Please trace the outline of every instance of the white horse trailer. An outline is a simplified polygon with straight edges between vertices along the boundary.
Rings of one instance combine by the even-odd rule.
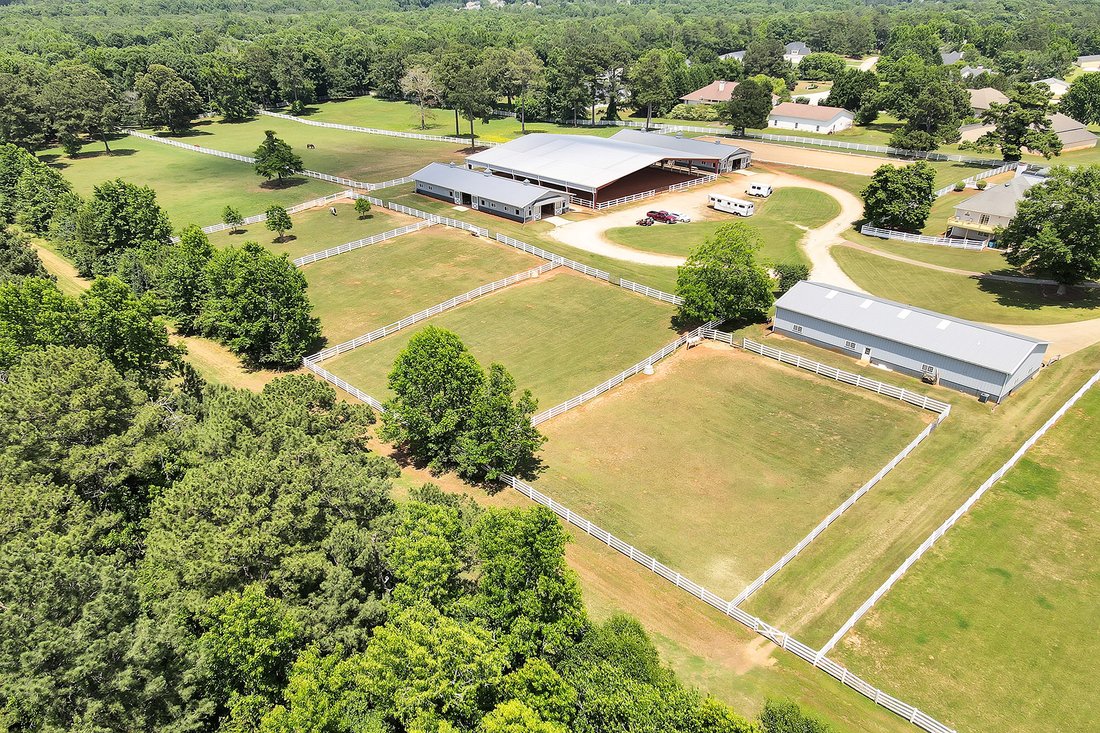
[[[744,217],[748,217],[754,215],[755,207],[752,202],[727,196],[712,193],[709,197],[709,205],[716,210]]]

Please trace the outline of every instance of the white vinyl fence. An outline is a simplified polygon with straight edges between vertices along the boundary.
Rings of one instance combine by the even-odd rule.
[[[876,380],[829,366],[813,360],[758,343],[746,337],[743,341],[743,349],[810,371],[828,378],[901,400],[938,414],[949,410],[950,404]]]
[[[354,194],[349,189],[341,192],[317,198],[285,208],[290,215],[321,206],[346,198],[351,198]],[[224,223],[220,223],[200,228],[205,233],[209,234],[236,228],[238,226],[245,226],[266,221],[267,216],[266,212],[243,218],[239,224],[232,225]],[[178,242],[180,237],[173,237],[172,242]]]
[[[345,342],[327,348],[306,357],[309,362],[318,363],[378,340],[465,303],[520,282],[537,277],[559,266],[558,263],[550,262],[535,268],[521,272],[500,280],[484,285],[368,333]]]
[[[962,179],[963,184],[972,184],[978,181],[1004,173],[1016,170],[1019,165],[1017,162],[1007,162],[996,167]],[[939,198],[955,190],[955,183],[935,191],[935,196]]]
[[[985,243],[961,238],[941,237],[897,231],[870,226],[865,224],[859,230],[861,234],[886,239],[940,246],[977,251],[985,250]]]
[[[330,372],[311,360],[310,357],[305,357],[302,362],[303,366],[323,379],[377,410],[381,412],[385,411],[383,404],[378,400]]]
[[[579,406],[612,389],[622,383],[627,379],[641,372],[675,352],[678,348],[693,339],[700,338],[703,330],[718,324],[718,321],[714,321],[685,334],[648,357],[595,387],[583,393],[532,417],[531,424],[536,426],[545,421],[551,419]]]
[[[635,202],[651,198],[663,193],[682,190],[706,184],[717,180],[717,174],[708,174],[691,180],[621,197],[593,205],[585,200],[574,195],[570,195],[571,202],[591,209],[602,210],[612,207]]]
[[[499,242],[549,261],[553,262],[598,279],[610,282],[612,277],[606,272],[547,251],[541,248],[499,233],[494,235],[494,239]]]
[[[257,110],[259,114],[311,126],[393,137],[427,141],[463,144],[469,144],[470,139],[460,137],[431,135],[419,133],[404,132],[311,120],[266,110]],[[478,147],[491,147],[498,143],[477,141]]]
[[[1090,389],[1100,380],[1099,370],[1075,393],[996,471],[905,560],[889,577],[852,615],[820,650],[819,655],[826,654],[893,585],[941,538],[952,528],[991,487],[1013,468],[1020,459]]]
[[[408,233],[415,232],[435,224],[431,221],[423,220],[416,223],[343,244],[317,252],[305,255],[292,261],[295,266],[300,267],[325,259],[392,239]]]

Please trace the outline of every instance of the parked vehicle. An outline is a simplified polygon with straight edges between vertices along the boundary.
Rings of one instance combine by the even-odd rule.
[[[751,196],[762,197],[768,197],[773,193],[773,189],[771,185],[760,183],[752,183],[746,191],[747,194]]]
[[[667,212],[672,216],[676,218],[677,222],[682,223],[689,223],[693,220],[690,217],[677,212]]]
[[[651,217],[645,217],[637,221],[636,220],[636,225],[643,226],[653,226],[654,221]]]
[[[677,218],[673,215],[666,211],[649,211],[646,216],[654,220],[652,221],[669,224],[673,224],[677,222]]]
[[[712,193],[709,197],[709,205],[716,210],[744,217],[752,216],[755,212],[755,206],[752,202],[727,196]]]

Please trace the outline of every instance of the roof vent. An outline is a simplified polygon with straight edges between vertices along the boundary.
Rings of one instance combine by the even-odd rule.
[[[488,177],[492,175],[491,171],[487,168],[482,172],[484,176]]]
[[[865,299],[860,305],[859,307],[862,309],[867,309],[871,306],[873,301],[869,299]]]
[[[937,325],[937,329],[942,330],[946,330],[950,324],[949,320],[942,319]]]
[[[897,315],[897,319],[905,319],[910,315],[912,311],[908,309],[904,309],[899,311]]]
[[[530,185],[530,180],[525,178],[525,179],[522,180],[522,184],[526,186],[526,185]]]

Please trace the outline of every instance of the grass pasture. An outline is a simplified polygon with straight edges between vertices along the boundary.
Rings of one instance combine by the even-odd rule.
[[[548,469],[536,484],[539,489],[721,596],[731,598],[783,554],[912,439],[931,417],[914,408],[753,355],[717,345],[686,351],[657,366],[655,377],[637,378],[591,404],[554,419],[542,428],[549,438],[543,454]]]
[[[797,245],[806,228],[817,228],[839,214],[840,208],[835,199],[824,193],[806,188],[778,188],[769,199],[755,200],[757,211],[748,220],[708,209],[708,220],[670,226],[657,224],[651,227],[630,226],[613,228],[607,231],[608,238],[621,245],[641,250],[686,257],[720,226],[733,221],[743,221],[755,228],[765,243],[759,256],[770,263],[809,263]]]
[[[1011,273],[1012,269],[1007,263],[1002,252],[991,249],[979,251],[885,239],[863,235],[852,229],[843,236],[849,241],[870,247],[876,250],[932,265],[971,272],[992,273]]]
[[[977,279],[892,260],[848,247],[833,247],[831,254],[845,272],[861,287],[878,296],[980,322],[1007,324],[1051,324],[1100,318],[1100,291],[1075,289],[1064,299],[1057,296],[1055,287]]]
[[[484,366],[494,361],[504,364],[515,377],[519,389],[531,389],[543,410],[581,393],[648,356],[676,337],[669,324],[673,307],[560,268],[540,277],[479,299],[424,322],[456,332]],[[385,380],[396,356],[420,326],[415,326],[326,362],[324,367],[377,398],[385,400],[389,395]]]
[[[288,206],[339,191],[335,185],[312,179],[296,178],[284,186],[267,186],[248,164],[185,150],[129,136],[112,141],[112,155],[104,154],[102,143],[88,143],[76,158],[61,155],[60,149],[44,152],[41,157],[61,172],[81,196],[89,196],[96,185],[117,177],[131,183],[149,186],[156,191],[159,203],[167,212],[177,231],[191,224],[203,226],[219,223],[225,206],[230,204],[246,216],[263,212],[272,205]]]
[[[453,143],[442,143],[376,135],[312,126],[268,116],[260,116],[247,122],[229,123],[213,120],[201,120],[186,134],[172,139],[222,151],[251,156],[264,139],[264,130],[274,130],[279,137],[287,142],[302,159],[304,168],[367,182],[379,182],[409,175],[430,162],[444,162],[462,159],[461,146]],[[246,168],[253,175],[247,164],[233,163]],[[172,137],[165,133],[159,133],[165,137]]]
[[[286,235],[285,241],[278,241],[278,234],[267,229],[264,222],[245,226],[233,234],[226,230],[209,235],[212,244],[216,247],[239,245],[246,241],[256,241],[273,252],[286,254],[292,259],[352,241],[378,234],[410,224],[416,223],[417,219],[378,207],[372,207],[372,211],[361,220],[354,210],[354,204],[349,201],[340,201],[330,205],[337,209],[337,215],[333,216],[328,205],[293,214],[291,218],[294,226]]]
[[[1100,599],[1100,571],[1095,561],[1100,554],[1100,450],[1094,438],[1100,427],[1100,391],[1093,389],[901,580],[843,640],[835,655],[875,681],[960,730],[994,730],[1012,733],[1048,730],[1082,733],[1095,730],[1095,660],[1100,651],[1100,637],[1094,632]]]
[[[303,268],[317,316],[321,319],[323,333],[330,343],[337,343],[365,333],[485,284],[542,264],[543,260],[503,245],[475,237],[467,233],[437,225],[308,265]]]

